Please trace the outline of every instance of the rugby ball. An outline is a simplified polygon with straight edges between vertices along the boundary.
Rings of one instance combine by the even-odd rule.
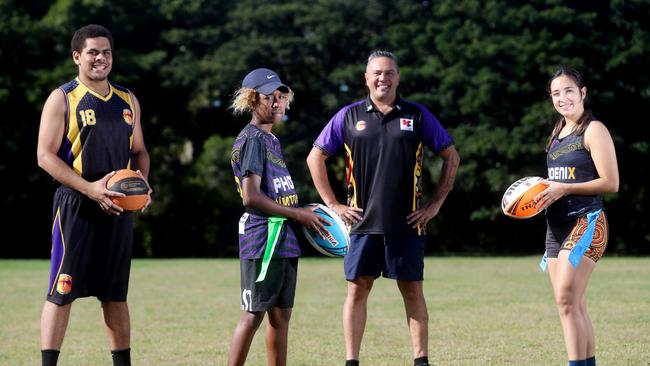
[[[318,233],[314,232],[303,225],[302,230],[309,243],[318,251],[326,256],[335,257],[344,257],[347,253],[350,240],[347,227],[339,215],[325,205],[314,203],[307,205],[307,207],[317,207],[312,211],[327,220],[330,224],[324,226],[330,233],[323,239]]]
[[[543,178],[535,176],[522,178],[516,181],[508,187],[503,196],[501,205],[504,214],[512,218],[523,219],[533,217],[541,211],[536,207],[534,200],[535,196],[546,189],[549,185],[543,182]]]

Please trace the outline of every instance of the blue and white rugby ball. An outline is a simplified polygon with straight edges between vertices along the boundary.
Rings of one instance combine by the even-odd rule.
[[[327,256],[334,257],[344,257],[347,253],[350,240],[347,227],[339,215],[325,205],[314,203],[306,205],[309,207],[316,207],[314,212],[322,217],[330,223],[330,225],[324,225],[330,234],[325,238],[321,238],[318,233],[312,231],[303,226],[302,229],[307,239],[312,246],[321,253]]]

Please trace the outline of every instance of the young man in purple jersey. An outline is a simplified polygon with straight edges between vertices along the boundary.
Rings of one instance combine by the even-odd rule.
[[[271,132],[273,125],[281,122],[293,96],[291,89],[282,83],[276,73],[268,69],[260,68],[252,71],[243,79],[242,86],[236,92],[231,107],[236,115],[249,111],[252,115],[251,120],[238,135],[232,149],[231,162],[238,191],[241,195],[245,211],[239,222],[239,246],[241,281],[241,291],[240,295],[242,312],[231,341],[228,362],[229,366],[244,365],[253,338],[265,315],[268,314],[269,322],[266,336],[268,365],[282,366],[287,364],[287,350],[288,330],[295,294],[298,258],[301,253],[296,234],[296,222],[317,232],[326,231],[324,226],[327,222],[309,209],[298,207],[298,197],[291,177],[284,161],[279,141]]]
[[[399,98],[397,93],[400,77],[396,57],[388,51],[375,51],[369,56],[365,76],[369,97],[344,107],[330,120],[317,139],[307,161],[314,183],[324,203],[352,225],[350,250],[344,260],[345,275],[348,282],[347,296],[343,308],[343,324],[346,348],[346,366],[359,365],[359,353],[367,316],[367,301],[375,279],[381,275],[396,280],[404,302],[413,348],[414,365],[428,366],[428,313],[422,287],[425,243],[424,231],[426,224],[436,216],[452,187],[460,159],[451,138],[438,121],[424,106]],[[443,160],[440,179],[430,201],[426,204],[422,202],[421,178],[423,155],[425,145]],[[347,163],[347,205],[338,202],[329,183],[325,160],[343,150]]]

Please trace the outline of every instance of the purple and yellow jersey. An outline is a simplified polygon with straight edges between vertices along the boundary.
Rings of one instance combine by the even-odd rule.
[[[348,206],[364,208],[362,220],[352,226],[351,234],[424,234],[424,227],[412,228],[408,225],[406,217],[412,212],[420,208],[422,195],[421,177],[424,151],[425,146],[437,154],[453,144],[453,140],[433,115],[422,105],[398,99],[392,111],[387,115],[383,115],[368,98],[344,107],[329,121],[313,145],[329,156],[333,156],[343,149],[346,162],[346,181]]]
[[[242,185],[244,178],[251,174],[261,177],[260,191],[280,205],[298,207],[298,197],[290,174],[284,161],[279,140],[274,135],[265,132],[251,124],[247,124],[237,137],[233,145],[231,156],[231,163],[235,179],[237,191],[242,195]],[[268,237],[268,214],[248,207],[240,222],[239,239],[239,253],[241,259],[257,259],[262,258]],[[292,225],[289,221],[285,221],[272,258],[285,258],[298,257],[301,253],[299,243]]]
[[[134,121],[136,120],[133,96],[128,89],[109,83],[110,90],[108,95],[104,97],[96,93],[82,83],[79,79],[75,79],[59,87],[64,93],[67,106],[66,117],[66,129],[64,138],[58,152],[58,156],[65,162],[78,174],[88,181],[96,181],[112,171],[130,167],[131,151],[133,140]]]

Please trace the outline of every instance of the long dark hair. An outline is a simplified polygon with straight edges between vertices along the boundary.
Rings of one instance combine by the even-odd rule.
[[[549,78],[547,85],[547,93],[551,93],[550,89],[552,81],[561,76],[565,76],[568,77],[574,81],[580,90],[586,86],[582,75],[576,70],[570,67],[562,66]],[[582,114],[576,122],[576,129],[575,131],[576,135],[583,135],[589,124],[594,118],[591,110],[588,106],[585,99],[583,102],[584,110]],[[565,119],[561,114],[555,123],[555,124],[546,147],[547,152],[553,140],[560,132],[566,123]]]

